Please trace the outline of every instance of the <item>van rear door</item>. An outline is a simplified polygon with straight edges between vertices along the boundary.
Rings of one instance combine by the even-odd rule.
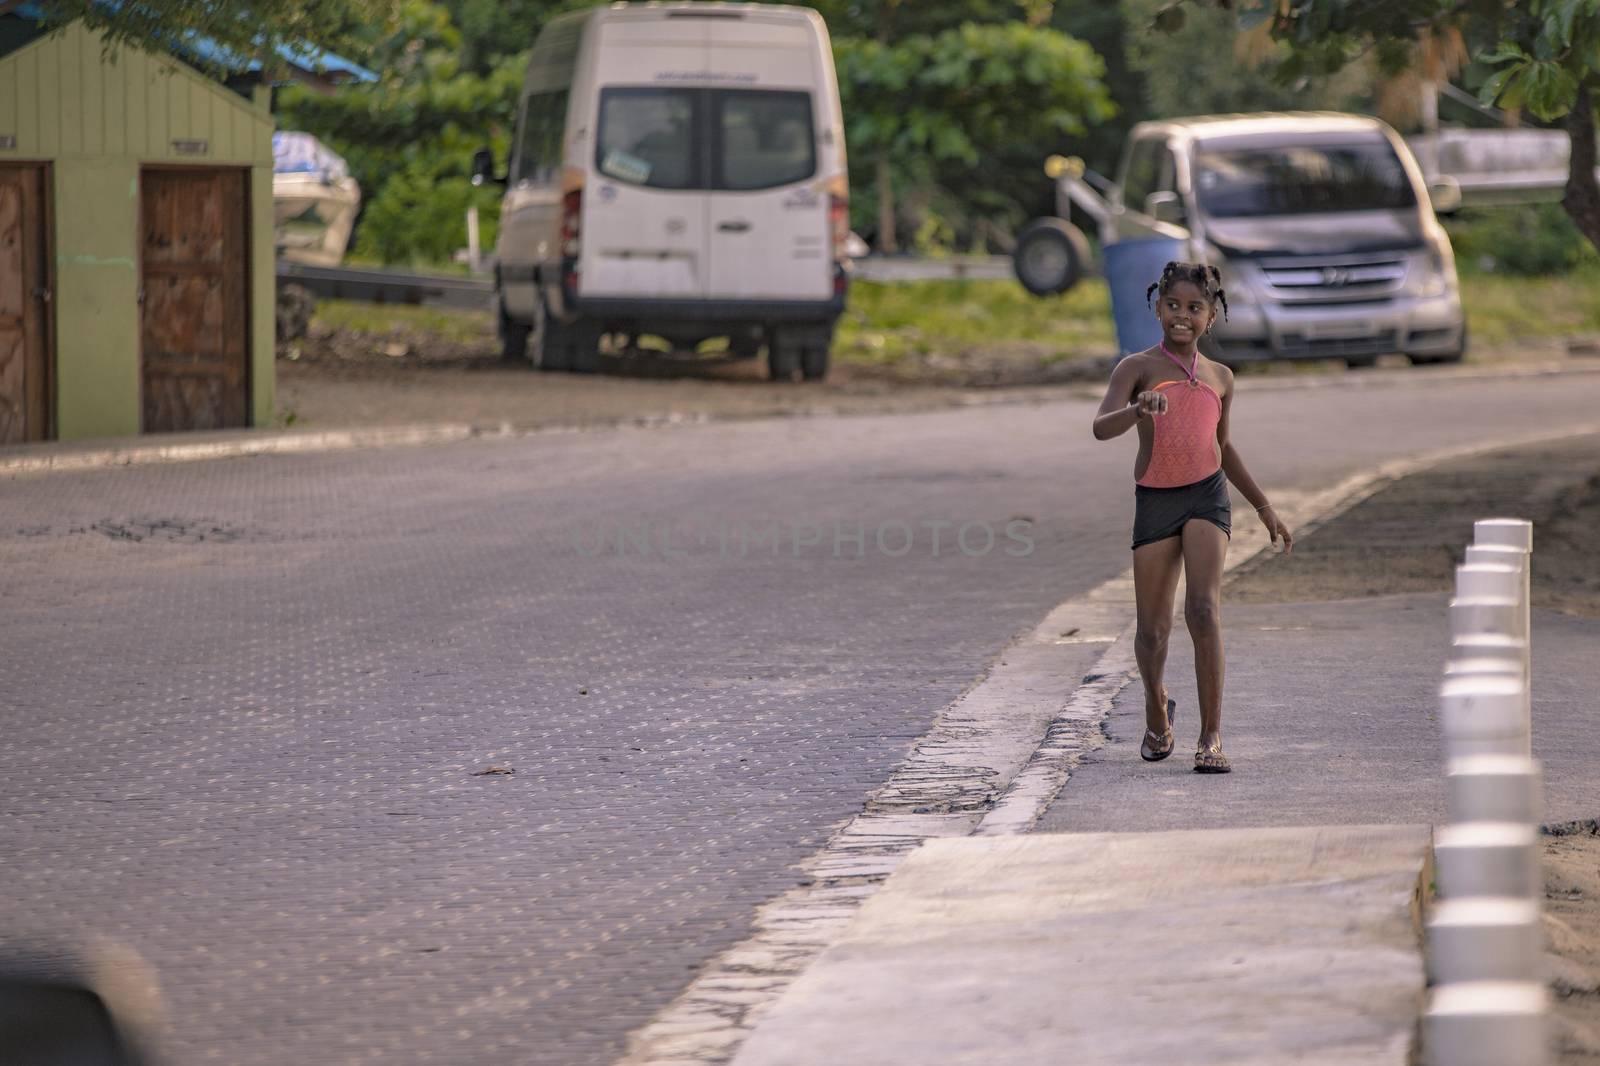
[[[822,181],[818,131],[831,129],[821,90],[829,83],[821,63],[832,61],[810,21],[747,12],[742,19],[709,20],[708,76],[727,86],[707,89],[707,112],[713,190],[710,202],[708,247],[710,258],[708,298],[822,300],[833,295],[833,269],[829,241],[830,200]]]
[[[697,20],[623,17],[601,19],[594,75],[599,87],[589,180],[583,190],[580,292],[585,296],[696,299],[704,296],[707,280],[707,178],[700,90],[673,84],[685,74],[698,73],[705,65],[707,28]]]
[[[832,264],[828,246],[829,200],[814,180],[817,162],[813,98],[808,91],[762,90],[713,90],[708,101],[715,190],[710,200],[709,225],[710,280],[708,295],[712,298],[821,300],[832,295]]]

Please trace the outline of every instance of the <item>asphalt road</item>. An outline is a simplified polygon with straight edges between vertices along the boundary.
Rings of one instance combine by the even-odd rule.
[[[581,433],[319,456],[268,457],[0,480],[0,644],[8,650],[0,703],[0,852],[5,858],[0,937],[52,945],[104,935],[135,949],[160,975],[173,1063],[432,1062],[606,1063],[707,957],[742,938],[754,907],[795,882],[790,865],[820,845],[1011,636],[1127,565],[1132,438],[1097,444],[1087,432],[1093,403],[1072,401],[886,417],[823,418]],[[1395,455],[1592,421],[1596,375],[1470,382],[1364,375],[1343,386],[1250,391],[1236,403],[1235,438],[1268,490],[1311,489]]]

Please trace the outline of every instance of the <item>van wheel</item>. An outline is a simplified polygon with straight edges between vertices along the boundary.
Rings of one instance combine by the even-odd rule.
[[[1087,239],[1082,232],[1065,220],[1053,217],[1036,219],[1028,224],[1018,236],[1013,255],[1013,269],[1020,283],[1034,296],[1051,296],[1066,292],[1086,274],[1091,260],[1091,253]]]
[[[768,347],[768,363],[771,380],[782,382],[790,382],[801,368],[803,350],[798,341],[800,339],[781,332],[769,339]]]
[[[562,370],[579,373],[594,373],[598,368],[600,332],[595,324],[581,319],[569,324],[560,322],[546,310],[541,319],[538,341],[538,365],[541,370]]]
[[[749,330],[733,334],[729,339],[729,351],[734,357],[743,359],[754,358],[760,354],[762,339],[758,331]]]
[[[499,333],[502,344],[502,359],[508,362],[527,362],[531,330],[528,325],[509,319],[502,309],[499,321]]]
[[[820,340],[807,346],[802,350],[801,365],[803,379],[809,381],[821,380],[825,378],[829,369],[830,353],[829,345],[826,340]]]

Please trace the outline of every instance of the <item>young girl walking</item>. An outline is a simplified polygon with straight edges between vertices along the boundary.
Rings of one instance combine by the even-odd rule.
[[[1172,724],[1176,703],[1168,697],[1163,678],[1179,571],[1186,575],[1185,621],[1194,646],[1201,729],[1193,769],[1203,773],[1228,773],[1232,767],[1220,744],[1224,659],[1220,620],[1220,588],[1231,529],[1230,481],[1254,508],[1274,543],[1281,541],[1286,552],[1292,548],[1293,536],[1248,472],[1237,449],[1229,441],[1229,416],[1235,387],[1232,371],[1198,352],[1198,340],[1212,328],[1219,302],[1225,315],[1228,304],[1215,266],[1171,261],[1147,291],[1147,303],[1153,295],[1164,339],[1156,347],[1124,358],[1116,366],[1092,429],[1097,440],[1109,440],[1137,425],[1139,445],[1135,466],[1135,515],[1132,539],[1136,604],[1136,660],[1145,690],[1146,729],[1140,756],[1149,762],[1168,758],[1175,746]]]

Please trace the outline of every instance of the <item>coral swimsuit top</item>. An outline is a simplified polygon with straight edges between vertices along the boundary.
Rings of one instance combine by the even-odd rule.
[[[1162,382],[1153,388],[1167,396],[1168,408],[1165,413],[1153,417],[1153,439],[1150,460],[1143,476],[1135,482],[1141,486],[1155,488],[1181,487],[1205,480],[1221,468],[1216,434],[1222,411],[1222,399],[1210,385],[1198,379],[1195,373],[1198,356],[1187,367],[1162,344],[1161,350],[1185,372],[1185,380]]]

